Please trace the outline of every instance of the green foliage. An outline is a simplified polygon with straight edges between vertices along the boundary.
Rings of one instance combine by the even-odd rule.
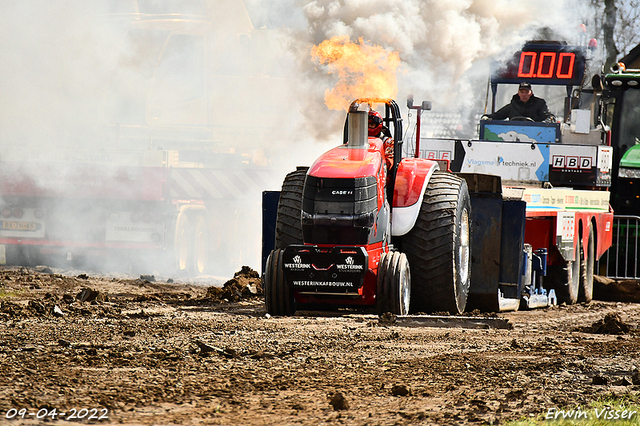
[[[9,290],[2,287],[0,287],[0,300],[6,299],[19,296],[23,293],[22,291],[14,290]]]

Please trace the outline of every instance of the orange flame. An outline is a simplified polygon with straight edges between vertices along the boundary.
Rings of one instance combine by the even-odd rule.
[[[366,45],[361,37],[357,43],[350,42],[349,36],[335,36],[313,47],[311,53],[312,57],[322,65],[327,65],[329,74],[338,73],[338,81],[334,88],[325,90],[325,103],[328,108],[335,110],[346,110],[352,101],[357,98],[396,98],[398,91],[396,73],[400,63],[398,52],[389,52],[379,45]]]

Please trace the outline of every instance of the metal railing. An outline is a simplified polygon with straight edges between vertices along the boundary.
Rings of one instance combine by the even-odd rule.
[[[640,244],[640,216],[621,215],[619,216],[614,216],[613,229],[613,239],[611,248],[601,257],[596,266],[599,275],[603,275],[610,278],[619,279],[640,279],[640,266],[638,262],[638,251]]]

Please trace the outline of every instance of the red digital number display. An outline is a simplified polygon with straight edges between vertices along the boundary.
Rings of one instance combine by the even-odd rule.
[[[574,73],[575,53],[569,52],[539,52],[523,51],[520,56],[517,77],[526,79],[537,78],[547,78],[572,79]]]
[[[505,64],[498,65],[491,80],[495,83],[501,83],[516,84],[523,81],[529,81],[535,84],[568,85],[581,84],[585,69],[585,61],[584,48],[557,44],[534,44],[526,44],[523,49],[515,54],[512,59]]]

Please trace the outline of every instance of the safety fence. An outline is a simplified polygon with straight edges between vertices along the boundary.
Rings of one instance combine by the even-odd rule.
[[[638,249],[640,245],[640,216],[619,215],[614,217],[613,230],[613,239],[611,248],[600,258],[596,266],[596,271],[601,275],[616,279],[640,279],[640,266],[638,263]]]

